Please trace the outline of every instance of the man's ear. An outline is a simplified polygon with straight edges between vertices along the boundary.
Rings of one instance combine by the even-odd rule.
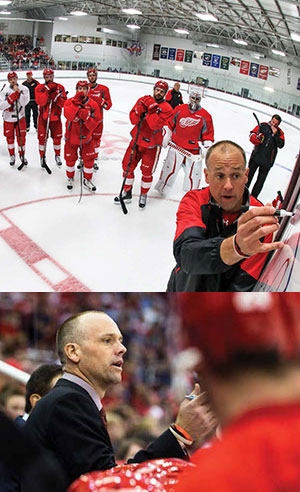
[[[78,344],[74,343],[67,343],[64,348],[64,350],[67,360],[72,362],[76,364],[80,361],[80,348]]]
[[[245,185],[248,181],[249,168],[247,168],[245,172]]]
[[[32,393],[34,394],[31,394],[29,398],[32,409],[34,408],[36,404],[41,398],[42,397],[38,394],[36,393]]]
[[[204,172],[205,178],[206,183],[209,184],[208,173],[207,168],[204,168]]]

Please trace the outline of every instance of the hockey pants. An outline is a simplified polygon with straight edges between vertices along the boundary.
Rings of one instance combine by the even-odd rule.
[[[12,122],[4,121],[4,127],[3,125],[4,135],[7,140],[9,155],[15,155],[15,137],[17,137],[19,155],[21,156],[21,142],[23,149],[25,155],[26,130],[26,125],[24,117],[19,120],[20,129],[21,133],[21,140],[20,138],[18,124],[17,122]]]
[[[128,174],[125,182],[124,189],[125,192],[129,191],[132,188],[134,180],[134,172],[140,160],[142,161],[141,166],[142,177],[141,182],[141,194],[147,194],[151,186],[153,178],[153,174],[155,171],[159,157],[161,148],[159,147],[150,148],[146,148],[141,146],[136,146],[132,157],[130,166]],[[133,146],[133,140],[132,140],[124,155],[122,163],[123,171],[123,177],[125,176]]]
[[[170,147],[169,149],[161,171],[159,179],[154,188],[161,193],[167,195],[171,189],[176,179],[178,173],[182,166],[184,170],[185,176],[184,175],[183,190],[186,192],[195,189],[199,189],[202,169],[202,161],[197,153],[194,160],[181,154],[176,150]]]
[[[61,151],[62,127],[61,120],[56,120],[54,121],[50,121],[49,126],[49,132],[53,141],[53,146],[55,155],[60,155]],[[46,132],[47,120],[44,120],[39,114],[38,123],[38,129],[39,151],[41,157],[44,157],[45,148]],[[48,137],[49,139],[49,134]]]
[[[75,171],[75,165],[78,158],[78,154],[80,153],[80,148],[79,144],[72,144],[68,141],[66,141],[64,149],[64,155],[66,163],[66,173],[68,178],[73,178]],[[94,147],[94,143],[92,139],[89,142],[82,145],[83,172],[84,178],[90,180],[93,174],[93,167],[95,156]]]
[[[92,135],[93,143],[95,151],[95,159],[99,158],[98,157],[99,152],[100,148],[100,144],[103,131],[103,121],[101,121],[99,125],[95,128]]]

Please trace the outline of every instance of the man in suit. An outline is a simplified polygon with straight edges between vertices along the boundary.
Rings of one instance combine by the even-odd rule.
[[[106,313],[95,311],[87,311],[73,316],[65,321],[57,332],[57,351],[65,372],[55,386],[34,408],[25,426],[25,430],[39,445],[42,450],[47,450],[52,459],[56,459],[66,473],[65,487],[80,475],[95,470],[106,470],[116,465],[113,449],[104,419],[101,415],[102,405],[101,400],[110,386],[121,382],[122,375],[123,357],[126,351],[121,333],[116,323]],[[186,400],[181,404],[176,422],[144,450],[139,451],[131,462],[142,462],[149,459],[167,457],[187,458],[185,445],[192,444],[193,440],[199,440],[200,435],[206,436],[211,420],[207,412],[201,405],[202,398],[199,386],[194,389],[195,396],[194,400]]]

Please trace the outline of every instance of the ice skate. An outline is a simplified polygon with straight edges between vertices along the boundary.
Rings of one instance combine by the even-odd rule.
[[[10,164],[9,162],[10,166],[13,166],[15,163],[15,155],[11,155],[10,158]]]
[[[93,169],[96,171],[100,170],[99,169],[99,167],[96,159],[93,165]]]
[[[123,190],[122,195],[122,197],[124,201],[124,203],[131,203],[132,199],[132,189],[130,189],[130,190],[126,192]],[[114,199],[114,203],[116,204],[120,204],[120,201],[119,196],[116,196]]]
[[[60,155],[56,155],[55,157],[55,161],[58,167],[59,165],[59,168],[62,164],[61,158]]]
[[[146,207],[147,195],[145,194],[141,194],[139,197],[139,201],[138,205],[140,210],[142,210]]]
[[[83,182],[83,186],[89,191],[91,192],[95,192],[96,190],[96,186],[91,182],[93,181],[84,178]]]
[[[72,190],[73,188],[74,178],[68,178],[67,184],[67,188],[68,190]]]

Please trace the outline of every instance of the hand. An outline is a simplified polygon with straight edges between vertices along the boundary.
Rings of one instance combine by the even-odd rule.
[[[51,93],[55,92],[57,88],[57,83],[56,83],[52,81],[47,84],[45,84],[46,89]]]
[[[78,91],[73,98],[73,103],[76,105],[80,105],[82,102],[84,98],[84,94],[83,91]]]
[[[57,87],[57,89],[49,93],[49,96],[51,100],[57,100],[58,98],[61,94],[60,88],[59,90]]]
[[[279,225],[277,217],[274,217],[275,209],[269,202],[264,207],[255,207],[249,210],[241,216],[238,220],[237,232],[236,237],[236,242],[241,251],[246,255],[250,255],[251,256],[258,253],[265,253],[274,250],[283,248],[284,244],[283,242],[262,243],[260,239],[279,230]]]
[[[180,405],[176,421],[177,424],[190,434],[195,444],[199,447],[212,435],[217,425],[216,419],[207,403],[206,393],[202,392],[202,394],[198,383],[196,383],[192,394],[196,395],[196,398],[192,400],[185,399]]]
[[[16,92],[18,91],[14,92],[8,96],[7,95],[7,100],[9,104],[12,104],[19,99],[20,95],[20,92]]]
[[[83,108],[79,110],[77,114],[78,118],[84,121],[87,121],[89,118],[91,113],[90,109],[86,108]]]
[[[275,135],[277,133],[278,129],[278,128],[272,125],[271,126],[271,127],[273,135]]]
[[[259,142],[259,143],[263,143],[264,139],[264,135],[263,133],[259,133],[256,137]]]
[[[155,103],[155,99],[151,96],[150,95],[146,95],[141,98],[140,98],[139,102],[142,103],[148,110],[148,108],[151,104]]]

